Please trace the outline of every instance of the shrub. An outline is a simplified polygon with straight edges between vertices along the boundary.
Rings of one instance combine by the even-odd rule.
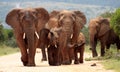
[[[112,16],[111,18],[110,25],[113,29],[117,35],[119,35],[120,38],[120,8],[118,8]]]

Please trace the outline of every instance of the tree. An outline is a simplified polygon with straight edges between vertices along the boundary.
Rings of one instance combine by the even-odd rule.
[[[110,23],[111,28],[113,28],[113,29],[117,35],[119,35],[120,38],[120,8],[119,8],[117,9],[116,10],[114,14],[113,14],[111,18]]]

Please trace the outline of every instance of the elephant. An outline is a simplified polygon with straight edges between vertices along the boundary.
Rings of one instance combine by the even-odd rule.
[[[80,30],[81,30],[86,23],[86,18],[84,14],[80,11],[73,11],[67,10],[64,10],[60,11],[54,11],[50,13],[50,18],[47,24],[46,23],[46,28],[50,30],[50,33],[52,30],[53,34],[55,34],[57,38],[57,40],[56,45],[58,49],[57,56],[56,65],[60,65],[62,64],[66,65],[71,64],[71,60],[70,58],[68,49],[69,49],[68,45],[71,44],[71,45],[77,42],[77,39],[79,35]],[[56,31],[53,30],[57,30],[58,28],[58,36],[56,32]],[[61,61],[62,59],[62,63]]]
[[[75,44],[71,45],[69,45],[70,49],[69,48],[70,52],[69,54],[70,56],[70,57],[74,59],[74,64],[84,63],[83,62],[84,54],[85,42],[86,42],[84,34],[81,32],[80,31],[78,38],[77,37],[77,42]],[[79,54],[79,59],[78,56],[78,52]]]
[[[35,63],[35,58],[36,46],[37,48],[39,44],[38,43],[40,38],[39,36],[40,30],[44,28],[46,23],[48,22],[49,18],[49,14],[47,10],[43,8],[39,8],[40,7],[36,8],[17,8],[12,10],[7,14],[6,19],[6,23],[12,27],[13,29],[16,40],[17,43],[20,49],[21,53],[21,61],[22,61],[24,66],[33,66],[37,65]]]
[[[49,31],[47,38],[49,42],[49,44],[47,48],[48,60],[49,65],[56,66],[58,65],[57,56],[59,54],[57,54],[59,49],[58,48],[58,40],[59,34],[58,34],[61,30],[63,28],[55,28],[57,27],[53,28]],[[60,59],[59,63],[61,63],[59,65],[61,65],[62,58],[58,58]]]
[[[85,42],[85,37],[83,33],[81,31],[77,40],[77,43],[75,44],[73,50],[74,48],[74,56],[75,60],[74,58],[74,64],[84,63],[83,62],[84,56]],[[79,57],[78,59],[78,54],[77,56],[78,52],[80,54]]]
[[[107,50],[108,49],[109,49],[111,44],[116,44],[118,50],[119,48],[120,50],[120,40],[118,34],[117,36],[111,27],[110,29],[110,19],[100,17],[96,17],[98,18],[92,19],[90,20],[89,24],[88,28],[89,26],[89,33],[90,41],[90,45],[92,52],[92,56],[94,57],[98,56],[96,49],[97,41],[99,40],[100,41],[101,49],[101,56],[104,56],[105,52],[105,45]]]

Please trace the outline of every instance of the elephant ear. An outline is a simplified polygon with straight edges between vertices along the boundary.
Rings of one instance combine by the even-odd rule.
[[[14,9],[8,13],[6,17],[6,23],[12,27],[15,31],[21,30],[21,27],[19,26],[21,26],[19,22],[18,15],[20,14],[18,14],[21,9]]]
[[[77,41],[77,39],[79,35],[80,30],[83,28],[86,23],[86,17],[85,16],[82,12],[78,11],[74,11],[75,15],[76,18],[75,23],[73,30],[75,30],[73,32],[72,43],[76,43]]]
[[[48,22],[49,18],[49,14],[47,10],[43,8],[35,8],[35,9],[37,12],[38,23],[37,26],[38,31],[39,31],[43,28],[44,28],[46,23]]]
[[[50,18],[56,17],[59,13],[59,11],[55,11],[55,10],[50,13]]]
[[[110,29],[110,23],[108,19],[104,19],[104,18],[98,21],[100,22],[98,22],[100,25],[99,24],[100,28],[98,34],[99,38],[100,37],[107,33]]]
[[[50,18],[48,22],[45,26],[45,28],[49,29],[50,31],[51,28],[58,27],[58,17],[59,11],[52,11],[49,16],[50,16]]]
[[[81,29],[82,29],[86,23],[86,16],[84,15],[85,14],[79,11],[74,11],[74,12],[76,15],[76,22],[78,26],[79,24]]]

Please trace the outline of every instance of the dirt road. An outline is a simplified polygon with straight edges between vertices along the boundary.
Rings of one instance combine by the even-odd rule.
[[[41,62],[41,53],[36,53],[36,58],[35,56],[36,65],[38,66],[34,67],[27,67],[23,66],[21,61],[20,60],[20,55],[21,57],[20,53],[15,53],[17,54],[13,54],[0,57],[0,72],[115,72],[112,70],[105,70],[102,65],[101,65],[99,61],[86,61],[82,64],[74,65],[75,64],[70,65],[54,66],[49,66],[47,61],[43,62]],[[90,57],[90,54],[86,54],[85,52],[85,57]],[[90,66],[94,63],[96,63],[96,66]]]

